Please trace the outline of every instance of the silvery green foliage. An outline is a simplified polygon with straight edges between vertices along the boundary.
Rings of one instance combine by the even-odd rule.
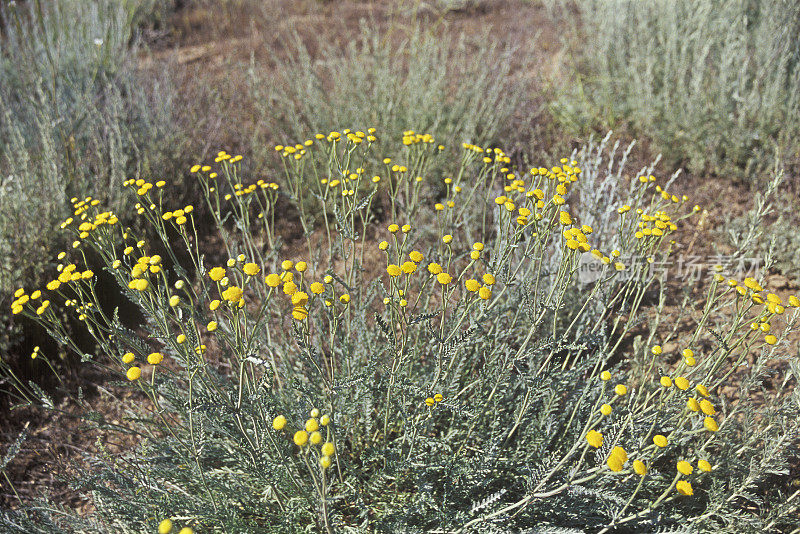
[[[35,1],[2,5],[3,26],[0,59],[0,256],[10,259],[0,266],[0,291],[5,292],[35,280],[45,267],[44,257],[56,244],[57,223],[69,214],[69,198],[76,193],[89,194],[122,209],[127,201],[121,193],[121,184],[127,177],[149,176],[155,168],[165,169],[167,155],[172,156],[179,144],[173,120],[174,93],[167,78],[152,80],[136,70],[136,56],[140,52],[135,25],[155,6],[145,0],[84,2],[79,0]],[[26,260],[23,274],[21,257],[35,258],[32,263]]]
[[[626,0],[590,0],[577,4],[584,29],[574,46],[582,64],[577,68],[582,73],[571,96],[563,99],[557,113],[564,121],[582,126],[595,120],[610,126],[620,121],[630,121],[641,135],[652,137],[671,162],[689,160],[693,171],[706,169],[719,174],[728,174],[759,183],[763,171],[769,170],[776,153],[787,162],[797,161],[796,147],[800,136],[800,40],[800,4],[791,0],[680,0],[665,2],[638,2]],[[551,11],[558,13],[564,2],[549,1]]]
[[[483,145],[499,142],[498,135],[514,112],[522,106],[527,95],[525,77],[512,71],[511,58],[513,51],[493,44],[486,35],[452,37],[440,35],[415,23],[406,31],[382,31],[375,22],[361,21],[361,36],[342,47],[321,39],[312,46],[305,44],[296,33],[289,37],[287,58],[278,60],[277,72],[264,72],[259,64],[253,63],[250,70],[251,89],[261,121],[265,121],[267,136],[281,130],[286,137],[272,140],[283,143],[288,139],[300,139],[318,132],[327,133],[346,124],[365,131],[370,127],[397,135],[409,129]],[[262,138],[257,140],[254,150],[264,151],[264,143]]]

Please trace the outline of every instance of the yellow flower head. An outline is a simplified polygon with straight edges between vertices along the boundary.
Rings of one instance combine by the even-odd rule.
[[[401,268],[398,266],[394,264],[390,264],[387,268],[387,272],[390,276],[395,277],[399,276],[402,272]]]
[[[471,292],[476,292],[480,289],[481,285],[477,280],[473,279],[470,279],[466,280],[465,285],[466,289]]]
[[[593,447],[598,448],[603,444],[603,438],[602,434],[594,430],[590,430],[586,435],[586,439],[589,444]]]
[[[667,438],[665,436],[658,434],[653,437],[653,441],[658,447],[663,448],[667,446],[668,442]]]
[[[687,408],[691,410],[692,411],[697,412],[701,409],[700,408],[698,401],[694,398],[689,398],[687,401]]]
[[[693,495],[693,491],[692,487],[690,483],[684,480],[679,480],[676,485],[676,488],[679,493],[683,495],[689,496]]]
[[[329,442],[327,442],[321,447],[321,451],[323,455],[328,456],[333,456],[335,451],[335,447],[333,443]]]
[[[702,459],[698,461],[698,469],[705,472],[709,472],[713,469],[712,468],[711,464],[706,460]]]
[[[172,530],[173,524],[170,519],[165,519],[161,521],[158,527],[158,534],[169,534]]]
[[[672,386],[672,381],[670,377],[666,376],[662,376],[660,380],[660,383],[663,387],[668,388]]]
[[[686,390],[690,386],[690,382],[684,377],[680,376],[675,378],[675,384],[678,388],[682,390]]]
[[[209,272],[209,277],[214,281],[218,281],[222,279],[226,274],[226,270],[221,267],[213,267]]]
[[[626,394],[627,390],[626,386],[622,384],[619,384],[615,386],[615,392],[618,396],[622,396]]]
[[[704,420],[704,427],[708,430],[714,432],[718,431],[719,428],[717,423],[714,419],[710,417],[706,417]]]
[[[443,272],[442,266],[437,263],[430,263],[427,268],[430,273],[434,275],[437,275]]]
[[[708,415],[712,415],[716,414],[715,408],[712,403],[705,399],[702,399],[699,404],[700,408],[704,414]]]
[[[607,381],[611,379],[611,374],[608,370],[601,372],[600,377],[602,381]]]
[[[231,286],[222,292],[222,297],[226,300],[230,302],[237,302],[241,299],[243,294],[243,290],[236,286]]]
[[[281,279],[279,275],[274,273],[267,275],[264,280],[266,284],[270,287],[276,287],[280,285]]]
[[[158,352],[154,352],[154,353],[149,354],[147,358],[148,363],[152,365],[156,365],[160,364],[163,360],[164,357],[162,353]]]
[[[677,470],[682,474],[688,476],[693,472],[693,467],[689,462],[681,460],[682,461],[677,462]]]
[[[612,413],[612,409],[611,405],[607,404],[603,404],[600,408],[600,413],[601,411],[602,415],[607,416],[611,414]]]
[[[642,476],[644,476],[647,472],[647,468],[645,464],[640,460],[635,460],[633,463],[633,468],[636,473]]]
[[[293,440],[295,444],[301,447],[305,445],[308,441],[309,436],[307,432],[302,430],[296,431],[293,437]]]
[[[246,263],[243,267],[243,272],[249,276],[253,276],[257,275],[260,271],[260,268],[254,263]]]
[[[449,284],[452,280],[452,276],[448,273],[442,272],[437,275],[437,280],[441,285],[445,285]]]
[[[133,366],[127,370],[126,375],[128,379],[128,380],[133,381],[137,380],[140,378],[141,374],[141,369],[137,366]]]

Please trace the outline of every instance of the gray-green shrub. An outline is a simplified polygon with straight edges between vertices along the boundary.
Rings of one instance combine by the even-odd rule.
[[[798,163],[800,135],[800,6],[791,0],[680,0],[661,2],[618,0],[589,0],[577,3],[580,13],[580,27],[570,48],[576,59],[577,72],[570,89],[555,108],[558,119],[582,129],[598,122],[608,126],[628,121],[638,134],[652,138],[672,163],[688,161],[691,168],[753,180],[772,165],[776,151],[787,162]],[[551,9],[564,3],[549,2]]]

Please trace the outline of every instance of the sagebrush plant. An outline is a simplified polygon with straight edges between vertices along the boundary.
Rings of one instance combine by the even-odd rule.
[[[38,1],[2,6],[2,51],[0,55],[0,214],[0,255],[7,259],[0,268],[0,292],[7,293],[21,283],[29,283],[46,268],[42,263],[54,246],[58,224],[69,212],[69,197],[78,192],[90,191],[121,211],[126,198],[120,185],[125,177],[170,172],[168,162],[176,160],[183,139],[174,128],[172,114],[174,95],[168,80],[143,75],[134,68],[138,49],[135,23],[144,19],[155,3],[143,0],[88,2],[62,0],[46,3]],[[40,223],[34,226],[23,222],[33,219]]]
[[[384,132],[397,132],[413,128],[441,136],[450,136],[478,144],[495,143],[512,116],[530,96],[530,86],[522,74],[527,64],[515,73],[511,60],[514,50],[491,43],[487,36],[450,36],[437,27],[426,27],[416,20],[406,23],[397,20],[386,30],[374,21],[361,21],[359,36],[343,45],[321,37],[307,45],[296,32],[287,37],[286,55],[273,58],[274,70],[252,61],[249,73],[251,93],[261,128],[253,143],[254,158],[265,164],[271,161],[263,155],[266,140],[284,142],[271,136],[281,131],[290,139],[300,139],[310,131],[331,131],[345,124],[355,128],[375,127]]]
[[[800,138],[800,43],[795,37],[800,30],[800,4],[787,0],[753,1],[749,0],[715,1],[634,2],[626,0],[595,0],[577,3],[580,15],[579,41],[569,45],[575,58],[573,84],[554,108],[560,121],[582,128],[599,122],[606,125],[627,122],[638,132],[650,136],[671,161],[687,161],[693,171],[708,171],[752,182],[771,168],[776,152],[786,164],[797,165],[799,154],[797,149]],[[557,14],[564,3],[549,1],[551,12]]]
[[[692,318],[688,332],[664,323],[668,281],[650,269],[650,262],[669,260],[679,223],[700,210],[646,174],[619,183],[605,208],[615,228],[611,247],[584,220],[575,193],[585,174],[578,160],[563,159],[556,165],[518,169],[501,148],[462,144],[459,159],[437,162],[453,170],[439,185],[426,179],[425,168],[449,153],[432,135],[405,131],[400,140],[374,129],[333,131],[275,147],[285,164],[285,177],[275,182],[247,180],[240,156],[220,151],[214,161],[191,167],[228,259],[209,263],[197,243],[195,206],[175,206],[165,181],[125,180],[138,202],[134,208],[160,239],[148,242],[90,197],[73,199],[76,213],[62,224],[75,240],[59,257],[61,274],[41,289],[18,289],[11,312],[39,321],[60,343],[78,350],[63,329],[60,309],[84,322],[98,349],[84,358],[140,393],[129,419],[119,424],[86,413],[95,424],[141,438],[135,449],[120,455],[102,454],[75,484],[92,495],[97,512],[85,520],[40,502],[4,513],[3,524],[10,532],[115,532],[170,531],[173,522],[199,532],[400,532],[455,532],[527,529],[601,532],[683,528],[698,532],[790,529],[795,522],[799,492],[782,483],[798,427],[797,358],[787,338],[796,328],[800,299],[767,294],[755,277],[736,280],[718,273],[708,281],[699,309],[684,302],[681,314]],[[96,297],[97,274],[85,263],[90,250],[147,320],[140,332],[124,329],[115,310],[103,309]],[[287,258],[275,230],[277,196],[290,200],[304,229],[303,245]],[[581,157],[599,180],[611,180],[616,156],[590,147]],[[39,387],[18,382],[16,394],[23,403],[51,404]],[[676,355],[661,348],[679,338]],[[763,391],[766,375],[775,375],[772,390]],[[378,202],[388,220],[376,220]]]

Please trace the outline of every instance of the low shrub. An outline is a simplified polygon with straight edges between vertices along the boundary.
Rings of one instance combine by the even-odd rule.
[[[767,294],[754,276],[737,280],[717,272],[697,287],[698,308],[651,265],[668,261],[681,221],[700,210],[643,172],[631,181],[616,173],[621,163],[603,141],[554,166],[514,169],[504,150],[465,143],[455,161],[433,136],[406,131],[398,142],[373,129],[322,133],[277,149],[287,170],[281,183],[246,179],[240,157],[220,152],[213,162],[191,168],[229,259],[209,264],[197,242],[195,207],[175,205],[167,184],[127,179],[140,217],[155,229],[154,242],[121,225],[117,215],[89,200],[78,200],[65,227],[74,238],[59,275],[40,290],[17,292],[12,312],[38,322],[62,344],[78,349],[62,327],[61,312],[82,320],[98,347],[83,358],[142,395],[123,423],[107,422],[101,414],[85,414],[94,425],[140,437],[138,447],[120,455],[101,455],[74,484],[92,496],[97,512],[84,520],[40,502],[5,512],[0,522],[8,532],[169,531],[175,525],[201,532],[346,531],[462,532],[528,529],[596,532],[689,529],[696,532],[776,531],[795,527],[799,493],[785,483],[798,429],[797,378],[800,366],[788,342],[798,320],[800,299]],[[82,255],[91,249],[147,320],[139,333],[122,327],[117,311],[100,306],[95,290],[96,274],[85,267]],[[306,233],[290,259],[275,234],[277,197],[294,204]],[[453,171],[439,199],[422,171],[435,159]],[[393,221],[377,226],[369,204],[385,193]],[[18,382],[16,394],[27,403],[50,404],[36,386]],[[604,187],[597,204],[577,190]],[[597,232],[583,217],[593,214]]]
[[[798,165],[800,152],[800,43],[795,37],[800,31],[800,4],[785,0],[755,2],[750,0],[718,1],[639,2],[624,0],[596,0],[577,3],[580,21],[569,47],[573,58],[571,91],[567,91],[555,109],[559,120],[582,129],[599,123],[607,127],[628,122],[636,133],[651,137],[672,162],[686,162],[693,171],[705,171],[755,182],[772,167],[776,152],[786,165]],[[564,2],[548,2],[553,13]]]

